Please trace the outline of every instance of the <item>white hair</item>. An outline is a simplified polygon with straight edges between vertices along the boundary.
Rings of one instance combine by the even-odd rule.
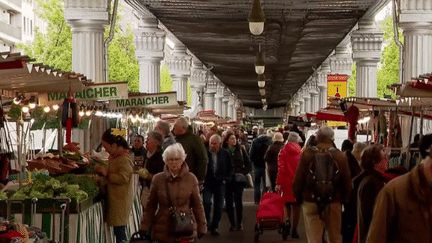
[[[186,155],[187,156],[183,147],[180,143],[174,143],[166,148],[162,155],[163,159],[165,163],[171,158],[180,158],[184,161],[186,159]]]
[[[216,140],[220,143],[222,142],[222,138],[217,134],[215,134],[211,136],[209,140],[211,143],[211,141]]]
[[[177,119],[175,123],[179,126],[184,128],[188,128],[189,124],[189,120],[188,122],[187,118],[183,117],[181,117]]]
[[[326,138],[333,141],[334,139],[334,132],[332,128],[325,126],[320,128],[317,133],[317,140],[321,140],[322,138]]]
[[[301,142],[301,139],[298,133],[294,132],[289,132],[289,135],[287,139],[287,143],[288,143],[292,142],[297,143]]]
[[[358,142],[354,144],[353,148],[352,153],[357,153],[361,154],[367,146],[367,144],[362,142]]]

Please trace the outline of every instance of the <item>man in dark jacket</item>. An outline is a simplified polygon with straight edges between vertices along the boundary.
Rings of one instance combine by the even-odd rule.
[[[160,132],[163,135],[164,139],[163,144],[161,145],[163,150],[164,150],[170,145],[174,144],[176,141],[173,134],[170,131],[170,126],[168,122],[160,120],[161,121],[158,121],[155,128],[154,127],[154,131]]]
[[[234,171],[230,153],[221,147],[222,140],[218,134],[210,136],[208,152],[209,163],[207,168],[207,172],[204,184],[203,197],[203,201],[206,218],[209,230],[212,235],[219,235],[218,226],[221,219],[225,187],[226,183],[232,179]],[[213,216],[211,219],[212,197],[213,199]]]
[[[357,222],[357,197],[354,190],[350,192],[350,197],[347,203],[344,204],[344,210],[342,214],[342,231],[343,243],[352,243],[355,229]],[[351,150],[344,151],[346,156],[347,156],[351,178],[354,178],[361,173],[360,163],[361,159],[361,155],[366,146],[368,146],[364,143],[358,142],[354,144],[352,152]]]
[[[254,167],[254,198],[255,204],[259,204],[262,194],[265,190],[265,162],[264,157],[266,152],[268,148],[272,143],[271,137],[267,136],[264,128],[259,129],[259,134],[260,134],[257,138],[253,140],[250,152],[250,156],[252,163]],[[261,181],[264,185],[263,192],[261,189]]]
[[[316,242],[321,243],[324,229],[328,232],[326,242],[333,243],[342,243],[341,230],[341,223],[342,203],[347,202],[351,189],[351,179],[346,156],[340,151],[334,148],[334,133],[332,129],[328,127],[321,127],[317,133],[317,146],[305,150],[301,157],[295,173],[292,186],[293,194],[298,202],[302,204],[304,216],[306,234],[309,242]],[[317,204],[313,197],[312,185],[307,184],[310,167],[315,160],[316,149],[323,151],[330,151],[338,167],[339,173],[339,180],[334,186],[336,193],[331,203],[324,208],[322,217],[320,217]]]
[[[190,172],[194,174],[197,178],[201,186],[203,183],[205,178],[208,159],[206,149],[203,142],[201,138],[191,132],[189,129],[188,119],[181,117],[176,120],[174,125],[173,132],[176,137],[177,142],[182,145],[187,155],[186,159]]]
[[[275,191],[277,175],[278,173],[278,156],[280,151],[284,146],[284,140],[283,136],[284,135],[279,132],[275,132],[272,139],[273,142],[269,147],[265,155],[264,159],[267,164],[267,169],[268,171],[271,184],[271,191]]]

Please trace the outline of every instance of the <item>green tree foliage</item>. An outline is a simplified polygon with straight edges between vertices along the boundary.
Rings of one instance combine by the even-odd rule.
[[[39,30],[35,28],[35,38],[33,42],[21,44],[17,44],[26,54],[33,58],[38,62],[66,71],[72,71],[72,38],[71,27],[67,25],[64,16],[64,0],[38,0],[38,8],[36,13],[39,17],[47,22],[47,30],[45,35]],[[135,47],[133,41],[133,34],[129,27],[125,31],[119,28],[117,22],[115,28],[115,33],[114,38],[109,45],[108,54],[109,52],[109,81],[113,82],[128,81],[128,88],[138,92],[139,72],[139,65],[135,58]],[[105,37],[107,37],[110,29],[106,27]],[[117,19],[121,18],[118,14]]]
[[[399,48],[394,41],[393,20],[392,16],[389,16],[382,21],[380,26],[384,33],[383,39],[384,43],[384,49],[382,53],[381,63],[382,67],[378,70],[377,77],[377,93],[378,97],[384,97],[384,95],[392,95],[393,99],[395,97],[394,93],[390,90],[387,89],[387,86],[395,83],[399,83],[399,62],[400,58],[399,53]],[[403,37],[399,30],[399,40],[403,43]]]
[[[109,58],[108,60],[109,64],[109,82],[119,82],[128,81],[128,89],[137,92],[139,91],[139,64],[135,57],[135,47],[133,41],[134,36],[130,28],[127,28],[127,30],[123,31],[116,24],[114,38],[109,44],[108,50]],[[106,38],[109,32],[109,27],[106,30]]]
[[[170,77],[168,66],[164,64],[161,65],[160,78],[160,91],[163,92],[169,92],[173,90],[173,82],[171,76]]]
[[[357,63],[353,62],[352,70],[352,74],[348,81],[348,96],[351,97],[355,97],[356,95],[356,64]]]
[[[391,95],[394,99],[395,97],[394,93],[390,90],[387,89],[387,86],[399,82],[399,48],[396,44],[394,40],[393,24],[393,20],[392,16],[389,16],[380,22],[380,28],[384,33],[383,38],[383,42],[384,48],[382,52],[382,57],[380,63],[380,67],[377,73],[377,96],[381,98],[385,95]],[[349,80],[349,96],[355,96],[356,78],[356,66],[354,62],[352,71],[354,72]],[[399,30],[399,40],[403,43],[403,36]]]
[[[36,9],[36,13],[39,17],[47,22],[47,28],[46,35],[42,34],[39,29],[35,28],[35,38],[33,42],[24,44],[17,44],[18,47],[31,57],[36,59],[36,61],[65,71],[71,71],[72,65],[72,38],[71,27],[67,25],[64,16],[64,11],[63,0],[38,0],[39,9]]]

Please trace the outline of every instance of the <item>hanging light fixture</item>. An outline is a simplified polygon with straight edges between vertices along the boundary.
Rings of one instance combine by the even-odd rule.
[[[266,103],[266,98],[267,97],[263,96],[261,98],[262,103]]]
[[[260,75],[260,74],[264,74],[265,70],[265,63],[264,56],[261,50],[261,44],[259,44],[259,50],[256,57],[255,65],[255,69],[256,73]]]
[[[30,109],[34,109],[36,107],[37,101],[36,97],[35,96],[31,96],[31,98],[29,100],[29,107]]]
[[[258,74],[258,80],[257,78],[258,82],[258,87],[260,88],[264,88],[265,86],[266,78],[264,74],[260,74],[259,76]]]
[[[60,108],[59,105],[55,104],[54,106],[53,104],[53,109],[56,110],[58,110]]]
[[[264,29],[265,15],[263,11],[262,10],[260,0],[253,0],[252,7],[249,13],[248,18],[250,32],[254,35],[261,35]]]
[[[260,88],[259,91],[261,96],[265,96],[266,93],[265,88]]]
[[[47,107],[44,107],[44,112],[47,113],[51,111],[49,110],[51,110],[49,106],[45,106]]]
[[[262,109],[265,111],[266,111],[268,107],[267,107],[266,103],[265,106],[264,104]]]
[[[24,99],[24,96],[19,94],[13,99],[13,103],[17,105],[21,103],[20,102]]]

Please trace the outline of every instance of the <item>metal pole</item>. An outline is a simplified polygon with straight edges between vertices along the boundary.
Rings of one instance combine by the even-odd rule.
[[[413,106],[411,110],[412,112],[411,122],[410,127],[411,125],[410,129],[409,140],[408,147],[411,143],[412,139],[413,126],[414,120],[414,110]],[[411,160],[411,152],[412,151],[408,150],[408,155],[407,164],[406,168],[409,169]]]
[[[17,136],[17,140],[18,162],[18,176],[19,188],[23,187],[22,186],[22,171],[21,160],[22,156],[21,139],[21,131],[20,122],[22,118],[22,113],[21,111],[20,119],[16,122]]]
[[[59,122],[58,133],[58,148],[59,156],[63,156],[63,150],[62,152],[63,142],[62,125],[61,121]]]

